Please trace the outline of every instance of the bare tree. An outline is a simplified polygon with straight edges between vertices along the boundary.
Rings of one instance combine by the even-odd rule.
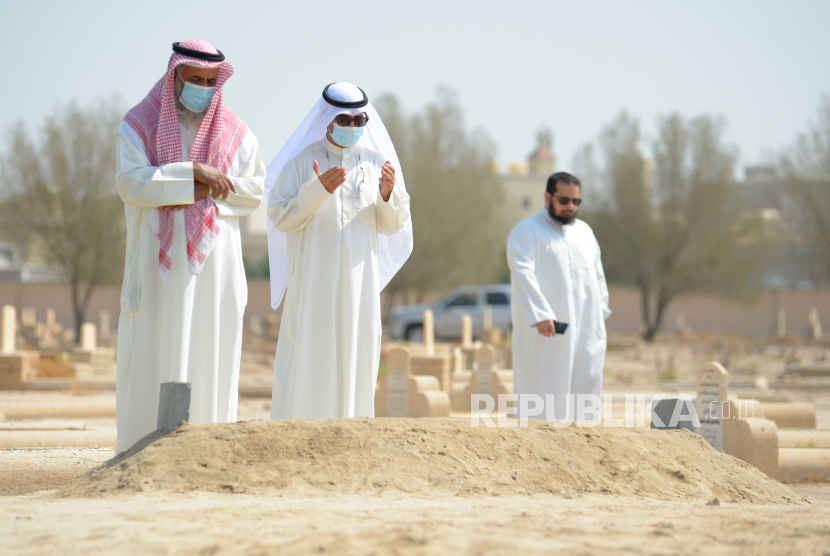
[[[375,103],[395,145],[411,198],[411,208],[414,224],[414,249],[411,257],[386,289],[387,301],[399,292],[412,291],[420,298],[425,292],[446,289],[469,283],[485,283],[497,280],[503,265],[507,231],[500,213],[504,208],[504,194],[498,176],[493,172],[494,145],[483,131],[467,132],[464,127],[462,111],[457,99],[451,91],[441,88],[436,99],[420,113],[405,117],[395,96],[385,95]]]
[[[0,158],[0,193],[3,231],[25,252],[41,257],[44,263],[53,266],[70,286],[76,329],[78,333],[94,290],[99,285],[119,282],[123,272],[124,240],[125,234],[123,205],[115,190],[115,134],[123,114],[116,100],[99,102],[87,108],[82,108],[73,103],[59,109],[45,121],[38,144],[31,141],[22,123],[15,126],[9,131],[7,148]]]
[[[659,329],[666,309],[672,301],[683,294],[698,292],[737,296],[749,291],[749,277],[754,267],[755,251],[747,240],[753,233],[739,214],[736,192],[732,186],[736,156],[734,150],[721,142],[724,122],[706,115],[686,122],[677,113],[661,119],[657,138],[653,143],[653,161],[646,155],[637,121],[624,113],[602,135],[600,142],[603,158],[600,206],[585,217],[595,230],[603,252],[603,260],[610,281],[635,285],[640,291],[645,340],[651,341]],[[589,151],[583,150],[582,159]]]
[[[830,268],[830,95],[824,94],[820,102],[816,121],[810,124],[808,131],[799,136],[794,147],[784,157],[782,161],[783,174],[790,187],[796,211],[800,218],[790,219],[796,233],[803,236],[818,248],[820,255],[818,263],[822,271],[827,272]]]

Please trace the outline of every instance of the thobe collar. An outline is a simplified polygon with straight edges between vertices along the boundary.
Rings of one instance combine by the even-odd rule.
[[[177,112],[178,118],[180,123],[188,127],[189,127],[195,123],[201,124],[201,122],[204,117],[204,113],[200,114],[199,116],[195,116],[189,113],[187,113],[177,108]]]
[[[324,136],[323,141],[326,149],[333,154],[341,158],[341,160],[345,160],[349,158],[358,152],[357,144],[351,147],[343,148],[337,146],[332,143],[328,138]]]
[[[548,223],[557,231],[564,234],[565,230],[565,225],[552,217],[546,207],[541,210],[541,212]]]

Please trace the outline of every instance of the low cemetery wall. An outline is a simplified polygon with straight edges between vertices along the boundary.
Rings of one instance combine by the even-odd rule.
[[[701,295],[688,296],[675,301],[667,309],[660,332],[673,334],[678,314],[682,313],[686,324],[693,331],[708,331],[718,333],[733,333],[754,337],[773,336],[777,334],[779,309],[783,309],[786,316],[786,332],[792,335],[806,335],[810,329],[808,320],[811,307],[817,308],[820,315],[830,315],[830,289],[813,290],[772,290],[764,292],[754,303],[744,303]],[[10,304],[18,308],[33,306],[39,316],[49,307],[55,307],[57,321],[65,327],[72,327],[74,323],[68,284],[44,283],[0,282],[0,305]],[[608,332],[614,334],[639,332],[641,304],[638,291],[630,288],[610,287],[609,291],[612,314],[606,323]],[[120,310],[120,286],[102,286],[94,291],[87,313],[87,319],[96,321],[100,311],[108,311],[112,316],[112,328],[116,329]],[[270,286],[268,280],[248,280],[248,303],[245,316],[246,327],[253,314],[263,319],[272,313],[270,306]],[[388,295],[382,295],[383,314],[387,314]],[[440,295],[427,295],[425,302],[435,301]],[[393,306],[401,305],[402,297],[397,295]]]

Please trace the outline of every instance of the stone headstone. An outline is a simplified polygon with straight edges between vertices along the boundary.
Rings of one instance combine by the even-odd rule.
[[[724,429],[723,414],[724,403],[728,396],[728,374],[725,368],[717,363],[709,363],[699,370],[697,376],[697,389],[696,408],[700,426],[697,432],[717,450],[723,450]]]
[[[436,378],[439,384],[440,391],[451,392],[451,383],[452,365],[451,356],[444,354],[435,355],[417,354],[410,354],[410,367],[409,372],[411,376],[432,376]]]
[[[785,309],[781,308],[778,311],[777,329],[777,333],[779,338],[784,338],[786,335],[786,313]]]
[[[111,319],[110,314],[107,310],[100,311],[100,327],[99,331],[100,333],[100,337],[104,339],[109,338],[111,334]]]
[[[252,334],[256,336],[263,336],[263,328],[261,318],[257,315],[253,314],[255,315],[251,315],[249,323],[249,329]]]
[[[482,326],[483,334],[486,335],[491,331],[493,327],[492,306],[489,304],[485,304],[483,308],[483,322]]]
[[[36,317],[36,311],[34,307],[24,307],[21,312],[21,322],[22,326],[31,328],[35,328],[37,324]]]
[[[56,325],[56,313],[54,308],[51,307],[47,308],[45,320],[46,326],[50,331],[53,331]]]
[[[809,312],[808,319],[809,324],[811,329],[811,337],[815,340],[820,340],[822,335],[822,327],[817,307],[812,307]]]
[[[676,333],[680,335],[684,335],[686,331],[685,314],[680,311],[676,316],[676,320],[675,327]]]
[[[475,352],[475,361],[476,365],[475,378],[475,391],[479,394],[493,395],[493,372],[495,369],[495,350],[493,346],[488,344],[483,344]]]
[[[387,385],[388,415],[391,417],[406,417],[408,414],[408,380],[410,373],[410,351],[405,348],[393,348],[387,352]]]
[[[655,429],[664,430],[685,428],[693,432],[695,431],[695,404],[689,395],[682,397],[666,398],[652,401],[651,412],[651,423],[650,428]],[[673,418],[677,419],[672,423]]]
[[[434,318],[433,311],[429,309],[426,309],[423,314],[423,327],[424,339],[426,354],[431,356],[435,354]]]
[[[460,347],[455,347],[452,349],[453,367],[453,372],[465,370],[464,359],[464,355]]]
[[[189,411],[191,399],[191,383],[170,382],[160,384],[160,391],[158,413],[157,430],[162,431],[171,431],[181,424],[181,421],[189,421]]]
[[[467,348],[472,347],[472,317],[469,315],[462,315],[462,347]]]
[[[97,347],[97,330],[94,323],[84,323],[81,328],[81,350],[88,351],[94,351]]]
[[[16,352],[16,310],[14,306],[6,305],[2,307],[2,320],[0,323],[2,338],[2,342],[0,345],[0,352],[8,354]]]

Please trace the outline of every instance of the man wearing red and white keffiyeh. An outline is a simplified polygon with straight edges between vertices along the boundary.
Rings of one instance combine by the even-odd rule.
[[[242,257],[239,218],[258,209],[262,197],[265,172],[257,141],[244,122],[224,105],[223,87],[234,71],[221,52],[205,41],[193,39],[174,44],[166,72],[144,99],[127,113],[117,135],[117,189],[125,205],[127,225],[127,247],[118,336],[117,420],[118,430],[116,453],[120,453],[161,425],[159,398],[166,385],[189,384],[190,398],[185,407],[175,407],[175,415],[185,414],[190,422],[232,422],[236,420],[243,314],[248,298]]]

